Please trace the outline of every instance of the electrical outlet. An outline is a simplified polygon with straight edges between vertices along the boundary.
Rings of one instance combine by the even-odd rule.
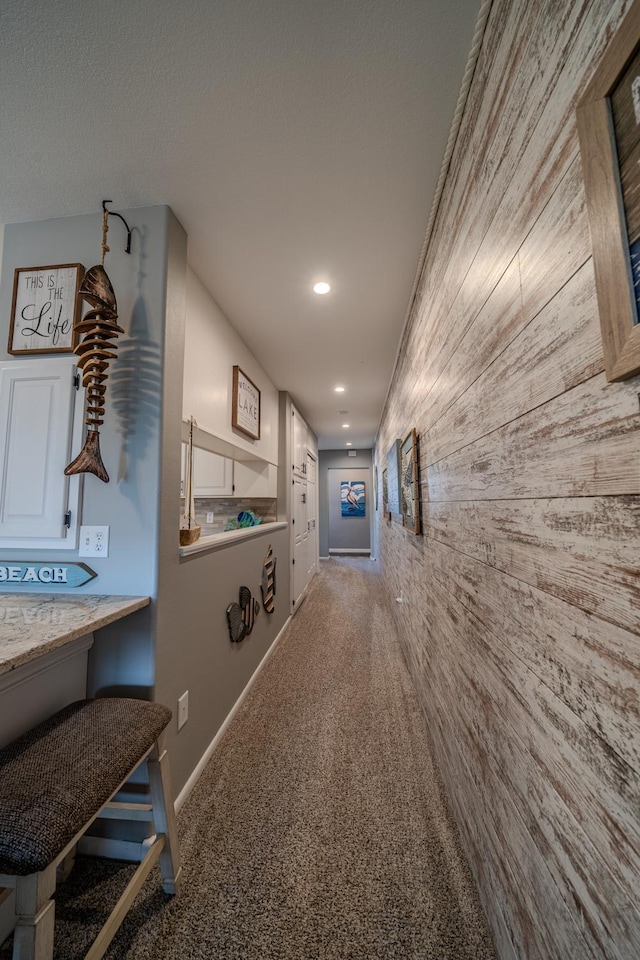
[[[214,522],[214,513],[212,512],[207,512],[206,515],[206,523],[210,524]]]
[[[88,526],[82,525],[80,528],[79,551],[79,557],[101,557],[106,558],[109,554],[109,526]]]
[[[188,720],[188,700],[189,692],[188,690],[178,699],[177,726],[178,730],[180,730]]]

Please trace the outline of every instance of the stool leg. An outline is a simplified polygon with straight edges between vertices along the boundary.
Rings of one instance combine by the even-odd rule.
[[[15,911],[18,919],[14,934],[13,960],[52,960],[53,954],[55,904],[51,898],[55,890],[56,874],[54,866],[49,866],[45,871],[16,879],[16,902]]]
[[[156,832],[165,836],[165,845],[160,857],[160,867],[165,893],[176,894],[181,872],[179,846],[171,788],[167,752],[164,746],[164,738],[160,737],[147,762],[153,815]]]

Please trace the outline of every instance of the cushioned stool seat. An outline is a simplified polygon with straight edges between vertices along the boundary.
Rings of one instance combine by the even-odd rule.
[[[159,856],[165,889],[174,894],[180,866],[165,755],[159,751],[158,742],[171,717],[171,711],[160,704],[116,697],[75,702],[0,750],[0,886],[15,886],[18,919],[14,943],[14,957],[46,959],[52,955],[53,929],[53,901],[49,900],[55,888],[55,867],[141,762],[147,757],[156,839],[138,870],[145,873],[130,883],[134,894]],[[102,934],[102,952],[91,950],[87,957],[101,957],[127,910],[133,895],[114,919],[108,938]],[[25,890],[37,891],[25,908]],[[46,912],[46,935],[38,927]]]

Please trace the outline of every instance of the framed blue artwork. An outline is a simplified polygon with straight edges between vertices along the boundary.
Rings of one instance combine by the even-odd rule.
[[[366,496],[365,483],[362,481],[340,481],[341,508],[341,517],[359,517],[361,518],[366,516]]]

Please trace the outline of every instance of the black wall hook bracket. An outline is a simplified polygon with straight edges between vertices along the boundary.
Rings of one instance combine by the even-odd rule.
[[[113,202],[110,200],[102,200],[102,209],[110,216],[117,216],[124,224],[127,231],[127,244],[125,250],[127,254],[131,254],[131,243],[132,231],[124,217],[120,214],[114,211],[108,210],[106,204]]]

